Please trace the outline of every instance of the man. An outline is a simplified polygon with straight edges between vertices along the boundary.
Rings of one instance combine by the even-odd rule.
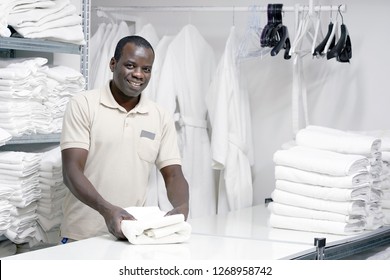
[[[78,240],[104,234],[108,231],[120,240],[125,238],[121,230],[121,221],[135,218],[122,208],[133,206],[143,206],[145,201],[150,168],[154,164],[159,168],[164,179],[169,199],[174,208],[167,215],[182,213],[187,219],[189,206],[188,184],[182,173],[180,155],[177,143],[176,132],[173,120],[167,112],[142,94],[150,79],[154,56],[153,48],[144,38],[137,36],[127,36],[118,41],[114,56],[110,61],[109,67],[113,73],[113,78],[105,88],[88,91],[73,98],[69,103],[65,112],[61,140],[63,175],[64,181],[70,191],[64,201],[64,218],[61,227],[61,235],[65,239]]]

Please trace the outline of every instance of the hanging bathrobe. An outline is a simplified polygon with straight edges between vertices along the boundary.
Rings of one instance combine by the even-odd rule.
[[[161,73],[158,92],[156,98],[157,102],[174,114],[178,130],[179,146],[181,151],[183,172],[189,184],[190,196],[190,217],[197,217],[216,213],[216,187],[211,165],[210,146],[210,140],[208,135],[206,118],[207,110],[205,103],[205,96],[215,69],[215,58],[213,50],[193,25],[186,25],[175,37],[169,46]]]
[[[206,99],[212,129],[211,138],[211,143],[213,164],[213,168],[220,170],[220,175],[218,195],[218,211],[219,213],[251,206],[253,194],[252,186],[251,165],[253,165],[253,150],[251,130],[250,108],[249,103],[248,94],[239,81],[239,71],[237,58],[238,42],[236,35],[235,27],[232,27],[226,44],[225,49],[217,68],[216,74],[210,86]]]
[[[167,197],[167,193],[165,185],[164,180],[159,170],[154,166],[151,170],[149,178],[148,187],[148,192],[147,197],[145,203],[146,206],[158,206],[163,211],[167,212],[173,208]],[[158,93],[160,76],[162,67],[165,59],[167,50],[174,37],[175,36],[163,36],[156,46],[155,51],[155,59],[153,65],[151,77],[150,81],[147,87],[143,92],[143,94],[146,94],[151,100],[155,101]]]

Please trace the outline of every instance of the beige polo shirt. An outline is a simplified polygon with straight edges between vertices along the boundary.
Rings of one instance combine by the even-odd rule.
[[[139,104],[132,110],[128,112],[115,101],[108,85],[101,89],[88,91],[72,98],[68,104],[64,117],[61,140],[61,150],[69,148],[81,148],[89,151],[84,173],[104,199],[115,205],[122,207],[137,206],[143,206],[145,200],[149,174],[151,168],[154,163],[160,169],[171,164],[181,164],[176,132],[173,120],[167,112],[142,94]],[[82,203],[69,192],[65,199],[63,208],[64,218],[61,227],[61,235],[76,240],[102,235],[108,232],[103,218],[98,212]]]

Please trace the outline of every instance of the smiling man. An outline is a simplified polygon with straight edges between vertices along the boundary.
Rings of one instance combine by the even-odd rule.
[[[72,98],[68,104],[64,117],[61,144],[64,183],[70,190],[65,199],[63,209],[64,216],[60,231],[64,244],[68,240],[78,240],[101,235],[109,232],[119,239],[125,238],[121,230],[121,221],[135,218],[122,208],[133,206],[143,206],[146,199],[148,179],[151,167],[155,164],[161,172],[165,182],[168,198],[174,208],[166,214],[183,214],[187,219],[189,206],[188,184],[182,173],[180,153],[177,144],[177,135],[172,117],[163,109],[146,97],[142,92],[149,83],[154,59],[154,52],[150,43],[140,36],[126,36],[119,41],[109,65],[114,77],[104,88],[91,90]]]

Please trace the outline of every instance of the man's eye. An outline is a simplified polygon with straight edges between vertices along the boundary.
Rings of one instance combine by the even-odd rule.
[[[153,69],[149,68],[144,68],[144,72],[147,73],[151,73],[151,70]]]
[[[125,68],[132,69],[134,68],[134,65],[132,64],[126,64],[125,66],[127,67]]]

